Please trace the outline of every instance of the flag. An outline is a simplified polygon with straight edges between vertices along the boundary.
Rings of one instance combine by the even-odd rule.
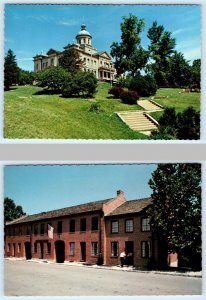
[[[53,239],[53,232],[54,228],[48,224],[48,237],[51,239]]]

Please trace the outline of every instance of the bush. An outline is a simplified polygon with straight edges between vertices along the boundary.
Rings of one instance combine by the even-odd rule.
[[[124,88],[129,88],[132,78],[131,76],[126,76],[128,77],[118,77],[117,80],[116,86],[118,86]]]
[[[101,108],[101,104],[96,102],[97,103],[92,103],[88,110],[89,112],[93,112],[98,113],[103,112],[103,109]]]
[[[138,96],[137,92],[133,91],[128,90],[130,91],[123,91],[120,95],[120,99],[121,99],[123,103],[130,104],[130,105],[132,104],[136,104],[138,99],[139,99],[139,94]]]
[[[66,81],[68,81],[69,73],[65,71],[62,67],[53,67],[41,71],[37,73],[36,78],[38,86],[54,91],[60,92],[62,89],[62,88]]]
[[[145,76],[137,76],[131,79],[130,86],[129,84],[129,89],[136,91],[140,96],[144,97],[148,97],[154,95],[156,92],[158,87],[155,80],[152,76],[147,75]]]
[[[108,92],[108,93],[113,95],[115,99],[116,98],[120,98],[120,94],[124,91],[122,87],[118,86],[115,86],[111,88]]]
[[[74,74],[73,73],[73,78],[70,74],[70,77],[68,81],[65,81],[62,91],[62,95],[65,97],[78,96],[88,97],[92,97],[96,91],[97,85],[97,80],[94,74],[90,72],[84,72],[80,71]]]

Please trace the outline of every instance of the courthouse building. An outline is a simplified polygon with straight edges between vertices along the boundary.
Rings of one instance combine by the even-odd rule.
[[[147,268],[152,264],[158,266],[162,259],[161,246],[153,235],[150,226],[150,221],[146,213],[147,208],[152,205],[152,199],[148,198],[136,200],[126,201],[123,191],[117,191],[117,195],[113,198],[88,203],[56,210],[25,216],[6,224],[5,239],[5,257],[16,257],[28,259],[43,259],[61,263],[65,261],[76,262],[84,262],[90,264],[102,263],[106,265],[120,265],[119,254],[125,250],[127,255],[126,264],[141,268]],[[49,229],[54,229],[52,237]]]
[[[92,37],[90,33],[86,29],[86,25],[83,24],[80,31],[76,34],[76,43],[69,44],[63,48],[66,49],[71,48],[78,52],[79,56],[83,63],[82,68],[83,71],[89,71],[94,73],[97,79],[107,81],[113,81],[116,74],[116,70],[109,54],[105,51],[98,52],[98,50],[92,46]],[[34,61],[34,70],[35,72],[51,67],[59,65],[59,59],[64,51],[59,51],[54,49],[50,49],[46,54],[41,53],[33,57]]]

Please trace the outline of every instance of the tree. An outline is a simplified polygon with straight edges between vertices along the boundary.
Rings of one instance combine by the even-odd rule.
[[[190,263],[189,267],[197,268],[201,268],[201,164],[159,164],[156,170],[152,173],[152,177],[149,181],[149,185],[152,190],[153,205],[148,209],[148,213],[151,219],[151,225],[154,232],[158,233],[159,238],[166,241],[167,250],[174,251],[181,256],[189,258]]]
[[[15,201],[7,197],[5,198],[4,199],[4,223],[8,222],[21,217],[21,216],[25,215],[25,213],[22,208],[22,206],[16,206]]]
[[[156,92],[158,87],[154,78],[148,74],[144,76],[140,75],[134,76],[130,81],[129,85],[129,89],[136,91],[141,97],[148,97],[154,95]]]
[[[159,126],[158,130],[153,131],[151,135],[151,139],[170,139],[191,140],[195,140],[200,139],[200,113],[196,111],[195,111],[193,107],[189,107],[182,112],[176,113],[175,108],[169,108],[167,107],[162,115],[159,120]]]
[[[37,77],[36,79],[38,83],[38,85],[54,92],[61,92],[63,86],[65,82],[65,81],[69,80],[68,78],[72,76],[66,71],[66,70],[61,67],[53,67],[41,71],[37,73]]]
[[[4,68],[4,84],[5,90],[9,90],[11,85],[13,84],[17,84],[18,83],[19,71],[16,60],[16,57],[11,49],[9,49],[6,56],[5,55]]]
[[[167,76],[170,86],[175,87],[186,87],[190,86],[191,78],[191,68],[188,61],[186,61],[183,54],[179,52],[175,51],[173,55],[169,58],[168,62],[169,62],[168,70],[168,74]]]
[[[168,64],[169,64],[168,59],[170,56],[174,51],[175,44],[175,39],[171,37],[171,32],[165,31],[164,27],[161,25],[157,25],[157,21],[153,22],[152,26],[148,31],[147,37],[150,39],[150,44],[148,48],[152,62],[149,67],[149,69],[152,73],[153,74],[158,85],[159,86],[163,86],[168,84],[167,78]]]
[[[139,34],[143,31],[144,27],[144,19],[138,19],[136,15],[129,14],[128,18],[125,15],[122,19],[123,21],[120,26],[122,34],[120,43],[114,41],[111,46],[111,55],[115,60],[115,67],[117,71],[117,75],[120,75],[128,71],[132,76],[139,74],[141,70],[145,67],[148,60],[148,53],[141,45],[141,40]]]
[[[59,59],[59,65],[67,71],[71,73],[74,73],[80,70],[82,65],[83,65],[83,61],[81,60],[79,55],[77,51],[76,52],[73,48],[69,48],[69,44],[68,46],[68,49],[65,50],[62,55]]]
[[[89,72],[84,72],[80,71],[72,75],[70,73],[68,79],[66,80],[62,89],[62,92],[63,96],[68,97],[74,96],[93,97],[93,96],[96,91],[97,85],[97,81],[96,77],[93,73]]]
[[[19,68],[19,75],[18,84],[21,85],[27,85],[27,84],[29,85],[33,83],[35,77],[34,72],[27,71]]]
[[[192,65],[191,68],[191,86],[192,88],[196,88],[200,89],[201,75],[201,60],[199,59],[195,59],[197,60],[194,60]]]

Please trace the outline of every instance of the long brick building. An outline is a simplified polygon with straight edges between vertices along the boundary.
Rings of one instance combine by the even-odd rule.
[[[146,214],[146,210],[152,203],[152,199],[148,198],[136,200],[126,201],[123,191],[117,191],[116,197],[109,199],[97,201],[79,205],[32,215],[28,215],[13,221],[6,224],[5,237],[5,253],[6,257],[22,257],[28,259],[43,259],[55,261],[60,263],[66,261],[78,261],[94,264],[99,263],[101,258],[103,264],[108,265],[117,265],[120,263],[119,256],[121,252],[125,250],[127,257],[127,264],[142,268],[147,268],[152,261],[158,266],[160,250],[159,252],[157,241],[154,238],[151,231],[149,218]],[[49,224],[53,229],[53,238],[49,238],[48,233]]]

